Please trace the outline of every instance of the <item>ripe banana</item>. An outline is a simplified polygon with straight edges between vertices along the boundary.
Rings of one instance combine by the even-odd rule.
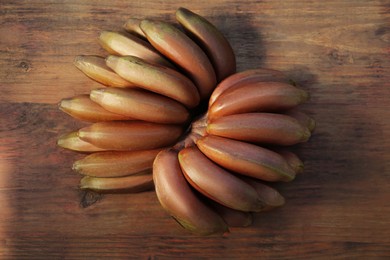
[[[107,66],[103,57],[90,55],[81,55],[76,57],[74,60],[74,65],[80,70],[87,76],[92,79],[104,85],[112,87],[130,87],[134,86],[134,84],[122,78],[113,71]]]
[[[183,149],[179,153],[179,160],[182,171],[185,177],[192,187],[211,199],[225,206],[238,210],[247,212],[252,211],[260,211],[265,205],[258,199],[256,191],[249,185],[222,168],[209,159],[195,146]]]
[[[145,35],[139,26],[141,21],[143,20],[135,18],[129,18],[123,26],[124,30],[125,30],[129,33],[133,34],[144,40],[147,40]]]
[[[181,31],[170,24],[164,22],[149,20],[143,20],[140,25],[140,26],[150,43],[161,53],[176,64],[180,66],[190,77],[193,80],[199,91],[201,99],[206,99],[211,93],[215,87],[217,81],[213,67],[205,53],[201,49],[200,47]]]
[[[189,118],[189,112],[182,104],[169,98],[141,89],[132,89],[107,88],[103,89],[95,89],[90,92],[90,99],[97,103],[105,109],[111,112],[121,114],[133,118],[150,122],[166,124],[178,124],[186,122]]]
[[[267,113],[247,113],[243,114],[230,115],[218,118],[214,120],[207,125],[207,132],[210,134],[234,139],[244,141],[256,143],[263,143],[281,145],[293,145],[298,143],[307,141],[310,136],[310,132],[307,128],[302,126],[295,118],[283,114]]]
[[[115,56],[109,56],[106,60],[107,65],[122,77],[140,87],[173,99],[183,104],[189,108],[193,108],[197,106],[200,100],[198,90],[191,80],[175,70],[162,66],[154,65],[134,56],[119,57]]]
[[[80,139],[78,136],[78,132],[76,131],[60,136],[57,141],[57,145],[64,148],[75,151],[82,152],[90,152],[105,151],[105,149],[101,148],[98,147]]]
[[[258,82],[245,85],[227,91],[220,95],[218,98],[209,109],[209,119],[212,120],[218,117],[234,114],[254,112],[273,112],[292,108],[304,102],[308,99],[308,93],[301,89],[295,87],[289,84],[278,82]]]
[[[75,96],[71,98],[61,100],[59,104],[59,108],[64,112],[75,118],[83,121],[92,122],[104,121],[125,120],[132,120],[132,118],[122,115],[110,112],[91,100],[88,95],[81,95]]]
[[[98,177],[84,176],[80,181],[80,188],[85,189],[92,190],[101,193],[135,193],[150,190],[153,188],[153,177],[151,169],[146,173],[145,173],[123,177],[102,178]]]
[[[242,180],[246,182],[253,187],[256,191],[259,197],[263,202],[266,206],[264,207],[262,211],[267,211],[273,208],[278,207],[279,207],[285,204],[285,200],[283,196],[275,189],[265,184],[258,180],[251,178],[246,177],[242,177]]]
[[[217,86],[210,97],[209,102],[209,108],[213,104],[216,99],[224,92],[231,88],[249,84],[249,83],[262,82],[281,82],[288,83],[286,76],[282,72],[270,69],[260,68],[256,69],[248,70],[244,71],[233,74],[221,81]]]
[[[190,231],[195,233],[204,235],[217,234],[222,234],[229,231],[227,225],[219,215],[201,201],[190,188],[183,175],[179,164],[177,151],[172,150],[162,150],[157,156],[154,162],[153,169],[153,179],[157,196],[162,206],[181,226]]]
[[[174,144],[176,140],[180,137],[183,132],[182,126],[172,125],[167,125],[138,121],[113,121],[111,122],[99,122],[83,128],[78,131],[78,136],[83,140],[96,146],[106,150],[150,150],[165,147]]]
[[[211,61],[217,77],[217,81],[219,82],[236,71],[236,61],[234,52],[230,44],[220,31],[211,23],[203,17],[187,9],[181,7],[176,12],[176,19],[184,28],[186,32],[194,41],[200,45]]]
[[[313,132],[316,126],[316,124],[315,120],[304,113],[296,110],[290,110],[286,112],[283,114],[288,115],[294,118],[300,122],[300,124],[306,127],[309,131]]]
[[[267,182],[290,181],[303,170],[303,163],[297,155],[276,145],[291,145],[308,140],[315,127],[315,121],[304,113],[296,111],[294,107],[308,99],[308,94],[293,83],[281,72],[262,68],[235,73],[236,67],[235,55],[229,43],[220,31],[203,17],[185,8],[179,8],[174,15],[186,33],[168,23],[152,20],[129,19],[123,26],[127,33],[104,31],[99,35],[99,42],[111,55],[106,58],[89,55],[75,57],[74,63],[85,75],[106,86],[115,87],[92,90],[89,95],[81,95],[61,100],[59,108],[75,118],[94,123],[77,131],[61,136],[58,140],[58,145],[75,151],[93,153],[74,163],[73,169],[83,175],[79,188],[105,193],[138,192],[155,188],[158,199],[165,210],[181,225],[194,233],[205,235],[229,233],[228,226],[241,227],[251,225],[253,212],[266,211],[285,204],[285,198]],[[256,144],[266,144],[268,148],[262,148]]]
[[[150,43],[130,34],[123,34],[118,32],[106,31],[102,31],[99,36],[99,42],[102,47],[111,54],[125,56],[130,55],[138,57],[152,63],[157,64],[164,66],[172,67],[172,64],[168,61],[154,49]]]
[[[148,170],[152,168],[155,157],[162,149],[153,149],[155,150],[133,151],[110,151],[94,153],[87,156],[80,160],[76,161],[73,165],[73,169],[81,174],[94,177],[119,177],[133,175],[142,171]]]
[[[213,201],[208,201],[211,203],[209,203],[212,209],[213,209],[219,214],[229,227],[246,227],[251,225],[253,221],[253,217],[251,212],[245,212],[226,207],[220,204]]]
[[[273,151],[251,144],[226,138],[210,135],[202,137],[197,141],[197,145],[202,152],[211,160],[228,170],[244,175],[267,181],[290,181],[294,179],[295,173],[287,163],[283,157]]]

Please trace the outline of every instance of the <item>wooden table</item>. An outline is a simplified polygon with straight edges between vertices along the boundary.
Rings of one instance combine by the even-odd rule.
[[[257,214],[252,227],[232,229],[227,237],[198,237],[185,232],[162,210],[153,192],[130,195],[107,195],[101,198],[80,192],[77,186],[80,176],[71,170],[72,162],[81,155],[58,148],[55,143],[59,135],[76,129],[86,124],[77,122],[58,110],[56,105],[60,99],[82,93],[86,93],[99,86],[81,74],[72,64],[74,56],[81,54],[106,54],[96,42],[99,30],[119,30],[128,17],[148,17],[174,21],[174,10],[180,5],[174,1],[108,1],[64,0],[19,1],[1,0],[0,12],[0,259],[170,259],[174,256],[179,258],[306,259],[373,259],[390,257],[390,19],[389,2],[385,0],[361,1],[344,0],[320,1],[182,1],[181,5],[200,13],[216,24],[231,42],[237,56],[239,70],[260,67],[282,70],[311,93],[311,100],[302,108],[317,120],[318,126],[310,142],[299,146],[295,149],[305,161],[306,169],[294,182],[278,186],[287,201],[284,207],[268,213]],[[91,203],[97,201],[85,209],[80,202]]]

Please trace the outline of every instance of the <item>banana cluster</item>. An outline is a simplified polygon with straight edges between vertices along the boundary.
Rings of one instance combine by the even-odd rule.
[[[105,31],[99,35],[99,43],[110,54],[106,57],[92,56],[76,56],[74,63],[84,74],[103,85],[101,89],[94,89],[90,93],[61,100],[60,109],[77,119],[92,123],[87,126],[58,138],[59,146],[75,151],[89,153],[82,159],[74,162],[73,169],[83,175],[80,184],[80,188],[103,192],[141,192],[154,188],[162,207],[183,227],[197,234],[224,234],[230,227],[251,225],[252,213],[269,210],[284,204],[284,197],[267,183],[274,182],[290,182],[303,170],[303,164],[297,155],[282,147],[307,141],[315,126],[314,120],[294,108],[308,99],[308,92],[291,84],[284,74],[278,71],[263,68],[237,72],[235,56],[231,45],[217,28],[204,18],[184,8],[176,10],[176,19],[184,30],[164,21],[129,19],[124,26],[126,33]]]

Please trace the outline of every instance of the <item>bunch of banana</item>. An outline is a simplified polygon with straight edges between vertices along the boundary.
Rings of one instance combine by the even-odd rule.
[[[285,201],[282,195],[267,183],[292,181],[303,168],[303,164],[297,155],[281,147],[297,144],[308,140],[315,126],[314,120],[294,108],[308,99],[308,92],[291,84],[283,73],[269,69],[255,69],[236,73],[235,55],[229,43],[219,30],[203,17],[184,8],[176,10],[176,19],[183,28],[184,32],[172,24],[155,20],[129,19],[124,26],[126,33],[106,31],[100,34],[99,43],[110,54],[106,57],[92,56],[77,56],[74,63],[83,73],[105,87],[93,90],[87,95],[81,95],[60,101],[60,109],[77,119],[93,123],[87,126],[58,138],[58,145],[68,149],[89,154],[74,163],[73,169],[84,176],[80,182],[80,188],[103,192],[141,192],[155,187],[156,194],[163,208],[183,227],[197,234],[223,234],[231,227],[245,227],[252,223],[252,212],[266,211],[283,205]]]

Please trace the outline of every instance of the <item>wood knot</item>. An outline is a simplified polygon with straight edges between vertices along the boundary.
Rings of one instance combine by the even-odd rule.
[[[20,68],[25,72],[29,72],[31,70],[31,66],[28,62],[24,61],[20,62],[17,66],[19,68]]]
[[[81,191],[81,196],[80,205],[82,208],[86,208],[94,204],[100,200],[102,199],[103,195],[97,193],[89,190],[84,190],[86,191]]]
[[[342,52],[336,49],[331,49],[327,54],[328,57],[331,63],[339,65],[351,64],[354,63],[354,60],[352,56],[349,52]]]

